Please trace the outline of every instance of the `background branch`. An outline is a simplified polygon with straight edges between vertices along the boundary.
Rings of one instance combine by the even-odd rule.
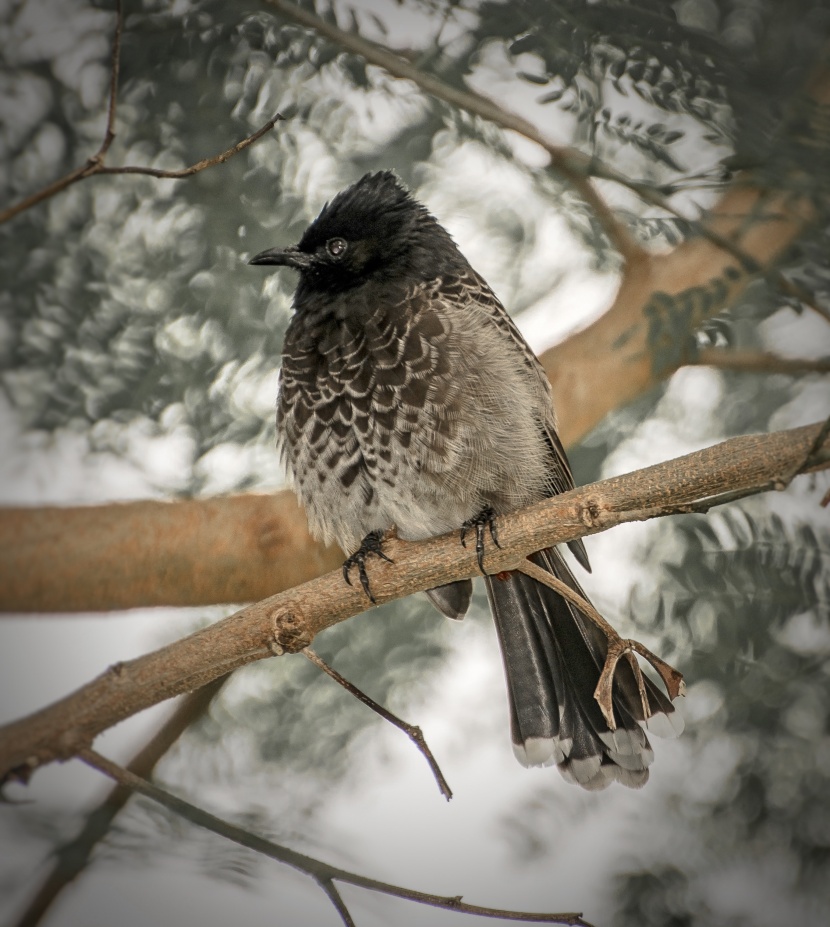
[[[167,170],[138,166],[107,167],[104,162],[115,136],[115,129],[123,20],[122,0],[116,0],[116,18],[110,74],[110,84],[106,126],[103,140],[97,152],[89,158],[85,164],[36,192],[0,211],[0,224],[7,222],[21,213],[62,192],[78,182],[95,175],[114,174],[143,174],[158,178],[177,179],[186,178],[205,169],[224,162],[248,147],[270,131],[283,117],[278,113],[255,132],[214,157],[204,159],[186,168],[177,170]]]
[[[736,350],[717,348],[705,348],[698,351],[697,357],[688,363],[699,366],[711,366],[719,369],[753,373],[798,375],[813,373],[830,373],[830,358],[811,359],[805,358],[787,358],[766,352],[751,350]]]
[[[480,94],[467,90],[460,90],[423,71],[399,55],[354,33],[345,31],[311,12],[285,0],[266,0],[284,16],[312,29],[341,47],[364,58],[368,62],[379,66],[395,77],[410,80],[431,96],[513,131],[538,144],[550,155],[552,168],[569,182],[594,212],[613,245],[628,262],[646,253],[589,181],[591,175],[612,179],[630,186],[631,182],[609,167],[575,149],[556,145],[549,140],[529,121],[502,108],[499,104]]]
[[[426,759],[435,778],[441,793],[448,801],[452,798],[452,791],[423,735],[421,728],[404,721],[369,696],[348,680],[323,660],[311,648],[307,647],[301,652],[314,664],[352,695],[381,717],[405,733]]]
[[[292,867],[312,877],[323,889],[332,901],[346,924],[354,923],[350,917],[343,917],[345,907],[339,894],[331,885],[334,880],[369,890],[415,902],[462,913],[527,922],[564,924],[591,927],[578,913],[549,914],[511,911],[468,904],[459,897],[447,897],[420,892],[359,875],[289,849],[229,823],[159,788],[108,760],[92,750],[84,750],[79,757],[87,764],[123,785],[158,803],[191,822],[239,844]]]
[[[340,569],[294,589],[269,597],[185,638],[139,658],[116,665],[74,693],[29,716],[0,728],[0,777],[27,778],[39,765],[74,756],[113,724],[167,698],[193,690],[233,670],[270,655],[301,651],[324,629],[367,609],[362,590],[344,585]],[[491,573],[512,569],[518,557],[629,521],[644,520],[663,513],[661,509],[696,503],[726,493],[756,487],[784,485],[793,472],[803,467],[819,435],[824,434],[821,448],[811,456],[809,470],[830,466],[830,444],[823,423],[771,434],[739,437],[667,462],[577,489],[499,519],[501,549],[489,547],[484,564]],[[418,544],[391,538],[387,548],[395,564],[373,563],[371,582],[378,603],[383,603],[448,582],[478,575],[476,551],[462,548],[456,532]]]
[[[55,863],[26,908],[14,923],[15,927],[33,927],[40,923],[62,891],[88,867],[93,850],[107,834],[114,819],[134,792],[128,785],[118,784],[110,791],[102,802],[89,814],[83,827],[75,838],[54,851]],[[228,677],[222,677],[183,698],[173,713],[125,768],[131,773],[144,779],[150,778],[157,764],[190,725],[204,714]]]
[[[171,502],[145,501],[112,505],[0,510],[0,609],[7,612],[68,612],[123,609],[139,605],[191,605],[253,601],[308,580],[338,566],[344,557],[337,547],[322,548],[310,536],[304,515],[291,491],[274,494],[248,494],[225,498]]]

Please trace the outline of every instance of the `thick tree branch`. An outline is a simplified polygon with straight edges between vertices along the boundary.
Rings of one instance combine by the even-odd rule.
[[[689,361],[694,362],[691,335],[695,328],[731,305],[752,280],[732,256],[705,237],[692,238],[667,255],[654,256],[631,265],[609,310],[593,324],[545,352],[540,359],[550,379],[563,433],[569,443],[581,440],[612,408],[627,404],[660,383]],[[754,208],[766,196],[762,191],[740,186],[729,191],[707,217],[704,224],[731,238],[757,262],[759,276],[773,266],[814,219],[814,210],[808,199],[778,194],[762,215],[753,217]],[[678,328],[688,332],[688,345],[678,338]],[[602,365],[601,388],[597,388],[598,363]]]
[[[290,866],[314,879],[331,899],[346,925],[354,923],[332,883],[335,881],[415,902],[467,914],[525,922],[567,924],[576,927],[592,927],[577,913],[536,913],[511,911],[468,904],[459,897],[449,897],[429,894],[373,879],[334,866],[275,843],[225,821],[150,783],[113,763],[94,751],[84,749],[80,756],[84,762],[128,788],[133,790],[158,803],[191,822],[238,844]]]
[[[123,609],[143,605],[192,605],[254,601],[334,569],[344,559],[336,547],[323,548],[310,537],[304,515],[292,493],[284,492],[274,495],[249,494],[217,499],[170,502],[155,501],[71,508],[0,509],[0,610],[8,612],[68,612]]]
[[[339,569],[296,588],[267,598],[160,650],[110,668],[104,674],[58,702],[0,729],[0,777],[26,778],[39,765],[68,758],[88,747],[97,735],[123,719],[175,695],[194,690],[235,669],[271,655],[303,650],[320,631],[367,609],[362,589],[345,586]],[[824,423],[772,434],[740,437],[671,461],[577,489],[499,519],[501,548],[488,547],[484,566],[492,573],[514,569],[529,553],[629,521],[643,520],[712,501],[722,494],[766,487],[785,487],[793,473],[830,466],[830,440],[825,432],[820,449],[810,450],[824,430]],[[454,580],[474,577],[478,571],[475,550],[462,548],[456,532],[418,544],[389,539],[387,549],[395,564],[373,563],[371,582],[378,602],[383,603]]]

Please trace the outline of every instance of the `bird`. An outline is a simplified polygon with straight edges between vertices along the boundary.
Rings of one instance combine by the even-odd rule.
[[[277,433],[282,457],[316,538],[353,552],[343,564],[346,581],[356,567],[367,595],[373,599],[364,564],[374,555],[384,558],[383,541],[391,530],[404,540],[419,540],[452,531],[475,531],[480,566],[487,525],[496,544],[498,516],[574,488],[573,475],[558,432],[549,383],[542,366],[496,295],[469,263],[448,232],[390,169],[366,174],[326,203],[295,246],[267,249],[250,258],[249,264],[294,269],[299,275],[283,348],[277,403]],[[524,766],[556,766],[567,780],[593,791],[615,782],[636,788],[646,783],[654,754],[644,727],[669,736],[680,727],[672,702],[645,678],[649,712],[644,711],[635,676],[626,660],[620,661],[614,678],[613,703],[616,729],[611,730],[593,695],[609,648],[605,634],[556,591],[520,571],[483,576],[506,675],[513,752]],[[462,619],[470,603],[473,583],[467,579],[427,591],[432,602],[447,618]],[[585,597],[560,551],[552,547],[528,558]],[[591,570],[582,540],[568,544],[579,565]]]

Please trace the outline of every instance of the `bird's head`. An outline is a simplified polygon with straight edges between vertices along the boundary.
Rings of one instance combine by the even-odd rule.
[[[371,279],[407,276],[432,277],[441,271],[441,265],[459,254],[449,235],[420,203],[415,200],[390,170],[366,175],[326,204],[295,247],[262,251],[250,260],[249,264],[287,266],[300,272],[302,290],[334,292],[352,288]]]

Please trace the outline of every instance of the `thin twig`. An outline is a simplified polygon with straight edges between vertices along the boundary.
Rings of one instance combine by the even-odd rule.
[[[256,131],[216,156],[204,159],[186,168],[175,170],[166,170],[140,166],[103,167],[95,173],[111,175],[118,174],[138,174],[167,179],[182,179],[193,175],[205,169],[225,162],[230,158],[244,150],[270,131],[277,123],[286,119],[280,113],[276,113],[272,118]]]
[[[138,166],[106,167],[105,158],[115,138],[115,126],[117,111],[117,99],[123,26],[122,0],[116,0],[116,22],[111,63],[109,96],[106,127],[102,142],[96,153],[88,158],[86,163],[38,191],[0,211],[0,224],[7,222],[21,213],[52,197],[78,182],[94,175],[141,174],[158,178],[175,179],[186,178],[216,164],[223,163],[255,142],[269,131],[284,118],[278,113],[259,129],[217,156],[204,159],[189,167],[178,170],[167,170]]]
[[[523,559],[516,564],[514,568],[533,578],[552,589],[572,604],[600,628],[606,636],[610,638],[615,636],[616,632],[613,628],[594,607],[591,603],[564,582],[528,559]]]
[[[75,838],[55,850],[53,866],[27,907],[15,922],[15,927],[34,927],[41,922],[61,892],[81,874],[88,865],[93,850],[108,832],[113,820],[122,809],[132,794],[132,790],[120,784],[114,787],[97,807],[88,814],[84,826]],[[126,770],[145,778],[151,775],[157,764],[179,738],[206,710],[228,678],[222,677],[183,698],[174,712],[129,763]]]
[[[356,927],[356,924],[349,911],[342,897],[334,883],[331,879],[318,879],[318,883],[321,888],[327,895],[343,921],[345,927]]]
[[[577,913],[535,913],[504,910],[468,904],[457,897],[447,897],[420,892],[359,875],[289,849],[227,822],[131,773],[92,750],[86,749],[78,754],[79,758],[108,777],[158,803],[193,823],[254,851],[288,865],[310,876],[333,898],[323,883],[329,884],[334,880],[384,894],[448,910],[488,917],[527,922],[565,924],[580,927],[592,927]]]
[[[814,373],[830,373],[830,358],[811,359],[803,358],[785,358],[768,352],[745,350],[732,350],[720,348],[702,348],[694,359],[688,361],[687,366],[709,366],[739,372],[795,375]]]
[[[110,76],[110,88],[107,121],[104,139],[98,152],[95,157],[102,162],[115,137],[115,128],[117,105],[117,97],[120,68],[120,60],[123,25],[123,17],[122,0],[116,0],[116,24],[113,45]]]
[[[306,647],[302,652],[313,664],[322,670],[356,698],[387,721],[406,733],[426,759],[435,778],[441,793],[448,801],[452,799],[453,794],[423,735],[421,728],[404,721],[377,702],[344,677],[321,658],[310,647]]]
[[[260,128],[228,149],[211,158],[204,159],[186,168],[177,170],[165,170],[141,166],[106,167],[101,161],[96,161],[97,155],[93,156],[86,164],[48,186],[0,212],[0,224],[13,218],[22,212],[57,194],[77,182],[91,176],[102,175],[136,174],[168,179],[182,179],[193,175],[207,168],[222,163],[247,148],[273,129],[277,122],[285,120],[281,114],[277,113]]]

